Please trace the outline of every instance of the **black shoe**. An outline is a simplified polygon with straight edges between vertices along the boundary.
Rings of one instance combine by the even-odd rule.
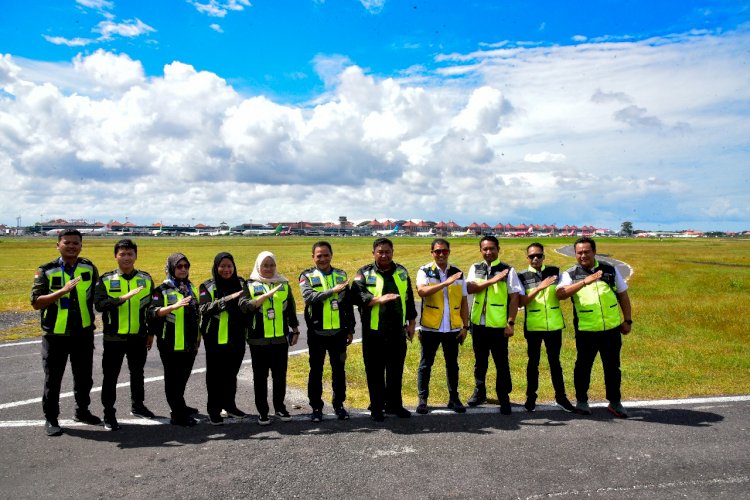
[[[275,416],[276,414],[276,417],[285,422],[288,422],[292,420],[292,418],[286,409],[276,411]]]
[[[151,419],[155,417],[155,414],[148,409],[145,405],[141,404],[142,405],[133,406],[131,409],[131,415],[142,418],[147,419]]]
[[[94,415],[88,410],[82,410],[78,411],[74,414],[73,421],[84,423],[90,425],[99,425],[103,422],[100,418]]]
[[[63,434],[63,429],[59,425],[57,419],[48,419],[45,423],[45,431],[47,436],[51,437],[55,436],[59,436]]]
[[[386,408],[385,413],[394,415],[398,417],[399,418],[407,418],[411,417],[411,413],[410,411],[403,407],[398,407],[400,408],[391,409],[387,409]]]
[[[194,415],[199,414],[199,410],[196,408],[187,406],[186,405],[185,410],[188,415]]]
[[[110,431],[116,431],[120,429],[120,426],[117,420],[114,416],[110,417],[104,417],[103,422],[104,428]]]
[[[510,415],[512,414],[512,410],[510,402],[502,402],[500,405],[500,413],[503,415]]]
[[[529,412],[534,412],[536,406],[535,401],[536,403],[536,398],[530,397],[529,396],[524,404],[525,409]]]
[[[222,416],[218,414],[209,414],[209,423],[212,425],[216,426],[220,426],[224,424],[224,420]]]
[[[267,426],[271,424],[271,422],[268,416],[269,415],[260,415],[258,418],[258,425],[263,426]]]
[[[243,419],[249,416],[244,412],[235,407],[233,408],[224,410],[221,412],[221,416],[227,418],[227,417],[232,418],[238,418]]]
[[[312,412],[311,417],[311,422],[316,423],[317,423],[321,422],[323,418],[323,414],[322,410],[316,409],[315,408]]]
[[[376,422],[382,422],[386,419],[385,418],[384,412],[380,411],[371,411],[371,419]]]
[[[185,417],[171,418],[170,420],[170,424],[173,425],[185,427],[192,427],[196,425],[197,421],[191,416],[183,416]]]
[[[466,407],[461,403],[459,399],[453,399],[449,401],[448,406],[447,404],[448,409],[452,410],[456,413],[465,413],[466,411]]]
[[[335,409],[335,412],[339,420],[347,420],[351,417],[350,416],[347,410],[342,406]]]
[[[424,415],[428,413],[428,408],[426,400],[420,400],[420,401],[415,411],[419,414]]]
[[[561,397],[556,398],[556,403],[562,408],[566,411],[571,413],[575,412],[575,408],[565,395]]]
[[[482,404],[486,402],[487,400],[485,391],[480,389],[475,389],[474,392],[467,402],[468,406],[474,407]]]

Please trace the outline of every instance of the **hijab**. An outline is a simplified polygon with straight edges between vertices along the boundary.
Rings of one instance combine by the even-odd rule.
[[[189,261],[185,255],[181,253],[172,253],[167,259],[165,270],[167,277],[166,281],[168,282],[178,289],[183,296],[191,296],[196,299],[192,292],[191,282],[189,280],[189,276],[184,279],[180,279],[176,278],[175,273],[176,265],[183,260],[189,264]],[[195,299],[192,303],[196,303]]]
[[[217,298],[229,295],[242,289],[242,285],[237,273],[236,265],[232,255],[227,252],[221,252],[216,255],[212,269],[212,275],[217,291]],[[226,279],[220,275],[218,269],[221,261],[225,259],[229,260],[232,264],[234,268],[232,276]]]
[[[265,283],[270,283],[289,282],[286,278],[278,273],[278,268],[273,277],[269,278],[263,277],[260,272],[261,263],[267,258],[271,258],[275,264],[277,262],[274,254],[268,251],[263,251],[257,256],[254,267],[248,279]]]

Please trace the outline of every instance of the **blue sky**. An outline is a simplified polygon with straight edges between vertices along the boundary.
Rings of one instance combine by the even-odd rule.
[[[141,222],[204,223],[313,219],[421,218],[459,222],[589,224],[616,229],[626,219],[639,228],[750,229],[749,163],[750,157],[750,8],[747,2],[568,2],[326,1],[163,1],[57,0],[9,3],[0,19],[0,174],[10,180],[3,188],[7,202],[0,209],[0,222],[13,223],[20,214],[25,224],[43,218],[125,219]],[[133,200],[126,209],[110,203],[129,194]]]

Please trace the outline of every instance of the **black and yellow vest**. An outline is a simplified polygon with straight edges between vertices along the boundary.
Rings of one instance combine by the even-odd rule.
[[[186,307],[193,307],[187,306],[172,311],[163,318],[164,322],[162,330],[160,334],[161,339],[171,346],[174,351],[189,351],[194,350],[194,346],[200,337],[196,316],[196,325],[186,325]],[[162,286],[156,289],[160,296],[159,301],[159,307],[165,307],[177,303],[185,297],[176,287],[162,285]],[[195,301],[198,296],[196,288],[191,284],[191,290]]]
[[[433,330],[439,330],[444,316],[444,307],[445,303],[444,296],[445,288],[431,295],[422,298],[422,304],[420,322],[421,326]],[[461,306],[463,295],[463,279],[459,279],[447,288],[451,331],[458,330],[463,327],[463,321],[461,317]],[[427,285],[434,285],[440,283],[440,271],[436,264],[432,262],[421,267],[420,270],[426,274],[427,280]],[[447,268],[446,278],[462,271],[451,265]]]
[[[147,273],[138,270],[132,278],[126,279],[116,271],[103,274],[101,278],[109,296],[115,298],[123,296],[141,285],[144,289],[116,308],[106,310],[102,312],[103,332],[107,334],[128,335],[146,334],[146,310],[150,302],[153,283],[151,276]]]
[[[323,331],[340,330],[342,326],[341,321],[339,294],[334,293],[322,302],[311,304],[306,304],[305,309],[305,318],[308,328],[317,331]],[[332,268],[331,274],[325,274],[315,267],[302,272],[312,288],[316,292],[324,292],[334,287],[339,284],[347,281],[347,274],[343,270]],[[332,304],[336,304],[335,309]]]
[[[261,307],[252,316],[248,333],[248,344],[256,344],[279,343],[286,342],[286,328],[284,318],[284,313],[290,291],[288,282],[278,283],[265,283],[257,281],[249,281],[247,285],[251,299],[261,296],[280,284],[283,286],[269,298],[262,303]]]
[[[471,322],[477,325],[481,325],[481,318],[483,314],[485,318],[485,326],[492,328],[505,328],[507,324],[508,312],[508,298],[507,278],[477,293],[475,293],[471,311]],[[473,265],[475,270],[474,275],[476,282],[483,282],[510,267],[497,259],[489,265],[485,262],[481,262]]]
[[[393,274],[394,281],[398,289],[401,303],[402,317],[402,325],[406,325],[406,305],[408,282],[408,271],[401,265],[395,263],[396,269]],[[362,269],[363,278],[368,291],[377,298],[383,294],[384,280],[382,275],[378,272],[374,264]],[[370,315],[370,323],[369,328],[372,330],[378,330],[380,318],[380,304],[377,304],[371,308]]]
[[[603,272],[602,278],[589,285],[585,286],[571,297],[574,307],[574,327],[577,332],[599,332],[614,329],[622,323],[620,316],[619,302],[616,295],[615,269],[613,266],[596,261],[596,265],[591,272],[577,265],[566,271],[574,283],[581,281],[598,270]]]
[[[94,266],[88,259],[78,258],[72,277],[63,270],[63,264],[61,258],[54,261],[43,268],[44,275],[49,284],[50,293],[61,289],[66,282],[77,277],[81,278],[75,289],[41,311],[41,318],[42,328],[46,334],[63,335],[70,334],[69,324],[79,325],[84,329],[93,330],[94,324],[93,304],[94,280]],[[64,304],[69,304],[71,300],[77,301],[80,318],[72,318],[69,314],[69,308]],[[76,294],[73,299],[70,294]]]
[[[553,284],[536,294],[532,301],[525,306],[524,327],[526,331],[540,332],[562,330],[565,325],[559,301],[556,296],[557,284]],[[559,275],[559,268],[552,266],[543,266],[540,273],[530,266],[525,272],[517,274],[527,295],[546,278]]]

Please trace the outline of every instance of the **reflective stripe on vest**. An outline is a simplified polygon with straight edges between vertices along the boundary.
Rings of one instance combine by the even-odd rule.
[[[600,268],[605,272],[602,278],[576,292],[572,297],[576,319],[576,330],[592,332],[604,331],[616,328],[622,323],[620,316],[619,304],[615,290],[615,281],[614,267],[596,262],[594,272]],[[590,274],[579,265],[568,271],[574,283],[582,280]]]
[[[283,321],[283,309],[289,293],[289,287],[288,283],[280,283],[282,287],[269,298],[262,303],[261,312],[263,319],[263,330],[265,338],[285,337]],[[257,282],[252,282],[248,287],[252,300],[257,297],[266,293],[279,284],[279,283],[268,284]],[[256,324],[256,315],[253,315],[252,323],[253,329]],[[273,318],[269,318],[269,310],[273,310],[272,317]]]
[[[485,326],[493,328],[503,328],[507,325],[508,303],[507,278],[475,294],[471,314],[471,322],[477,325],[481,325],[481,318],[484,313],[485,319]],[[479,283],[487,281],[489,272],[491,268],[501,263],[499,259],[492,262],[490,266],[485,263],[479,264],[483,266],[484,277],[476,276],[475,281]]]
[[[185,351],[185,332],[184,328],[185,312],[185,307],[181,307],[168,314],[165,318],[165,330],[167,322],[174,324],[174,351]],[[185,297],[177,289],[172,288],[163,290],[164,302],[165,307],[178,302]],[[194,297],[198,296],[196,288],[191,285],[191,289]],[[164,338],[164,331],[161,337]]]
[[[394,281],[397,287],[402,307],[402,325],[406,323],[406,301],[408,281],[408,275],[406,270],[398,265],[396,270],[393,274]],[[373,269],[369,269],[364,274],[365,284],[374,279],[375,286],[372,292],[375,297],[381,296],[383,291],[384,283],[383,277]],[[377,330],[379,325],[380,304],[377,304],[371,308],[370,330]]]
[[[445,296],[445,288],[431,295],[422,298],[422,307],[420,320],[420,324],[428,329],[439,330],[441,326],[444,314]],[[463,295],[462,281],[458,280],[447,288],[449,306],[450,326],[451,330],[460,329],[463,325],[463,321],[461,317],[461,306]],[[433,285],[441,283],[440,276],[437,264],[433,263],[423,266],[420,270],[425,272],[427,276],[427,285]],[[451,265],[447,270],[447,277],[461,271]]]
[[[524,323],[527,331],[554,331],[563,329],[565,325],[559,301],[556,296],[557,285],[553,284],[538,292],[532,301],[525,306],[525,314]],[[547,268],[544,264],[540,273],[530,266],[526,272],[519,275],[524,286],[527,295],[547,277],[552,275],[557,276],[559,271],[556,267]]]
[[[224,345],[228,343],[228,330],[229,312],[226,310],[222,310],[219,315],[219,322],[217,340],[218,345]],[[211,283],[207,288],[208,293],[210,294],[211,300],[213,302],[215,298],[215,293],[216,287],[215,283]]]
[[[89,278],[88,282],[81,279],[74,289],[77,298],[81,319],[81,327],[86,328],[92,324],[92,318],[90,314],[87,302],[87,295],[93,285],[93,266],[78,261],[73,274],[74,278],[82,276],[84,273],[88,273]],[[70,292],[55,302],[56,312],[57,314],[52,334],[65,334],[67,327],[69,309],[61,307],[61,301],[64,299],[70,300]],[[45,274],[52,290],[52,284],[54,280],[62,284],[60,287],[53,290],[58,290],[64,286],[67,278],[70,282],[70,275],[62,271],[61,267],[57,266],[46,271]],[[49,314],[51,308],[47,308],[44,315]]]
[[[323,274],[320,270],[316,269],[306,275],[312,287],[315,291],[326,291],[341,283],[344,283],[347,279],[347,275],[334,269],[332,273],[327,275]],[[338,301],[339,294],[334,293],[319,305],[322,306],[322,324],[323,330],[336,330],[340,329],[340,315],[338,307],[334,310],[331,305],[332,300]],[[309,312],[309,316],[313,318],[313,307],[318,304],[308,304]],[[333,280],[329,284],[329,278]]]
[[[146,276],[138,272],[134,277],[129,280],[116,273],[101,277],[109,296],[115,298],[123,296],[139,286],[143,286],[143,289],[137,294],[117,307],[117,331],[110,333],[125,334],[138,334],[140,331],[140,309],[149,303],[151,291],[148,285],[150,281]],[[109,312],[110,316],[115,313]]]

